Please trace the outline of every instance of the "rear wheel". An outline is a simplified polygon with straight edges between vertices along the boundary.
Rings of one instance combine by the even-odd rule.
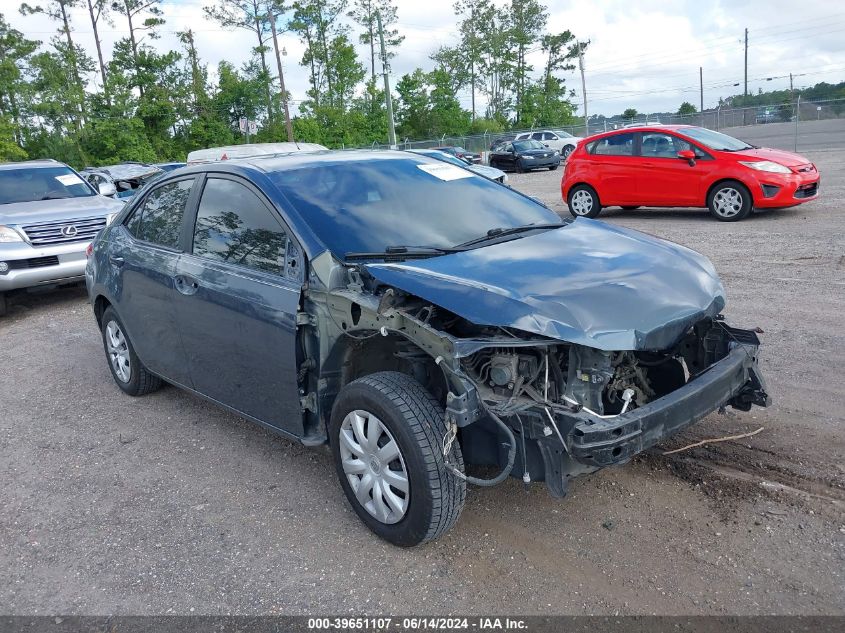
[[[109,368],[116,383],[123,391],[132,396],[141,396],[159,389],[161,385],[161,379],[148,371],[139,360],[121,322],[113,309],[109,307],[104,312],[102,318],[102,337]]]
[[[713,187],[708,197],[708,207],[712,216],[721,221],[730,222],[742,220],[749,215],[752,209],[752,197],[747,188],[738,181],[725,181]]]
[[[601,206],[597,194],[593,188],[588,185],[580,184],[571,189],[567,200],[570,212],[574,217],[583,217],[594,218],[598,216],[601,211]]]
[[[337,472],[344,492],[359,518],[377,535],[398,546],[414,546],[439,537],[454,525],[464,505],[466,489],[465,481],[447,470],[442,444],[446,431],[443,408],[415,379],[397,372],[378,372],[351,382],[341,390],[332,409],[330,437]],[[454,441],[449,452],[450,463],[462,472],[463,462],[459,445]]]

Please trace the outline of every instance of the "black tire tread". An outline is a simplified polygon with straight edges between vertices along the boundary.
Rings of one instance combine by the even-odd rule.
[[[6,294],[4,292],[0,292],[0,317],[7,315],[8,306],[8,302]]]
[[[444,412],[439,402],[415,379],[399,372],[385,371],[367,375],[349,384],[366,384],[390,400],[403,417],[422,452],[433,499],[433,510],[429,526],[419,544],[436,539],[449,530],[456,522],[464,506],[466,495],[466,482],[448,470],[440,447],[446,431]],[[450,456],[453,465],[463,472],[463,459],[457,439],[453,444]]]
[[[161,388],[162,384],[161,378],[154,374],[148,371],[137,356],[131,341],[122,322],[113,308],[110,305],[103,313],[101,321],[102,325],[101,327],[103,339],[105,339],[105,332],[108,322],[115,319],[120,326],[129,348],[130,356],[133,366],[133,375],[137,376],[137,381],[130,380],[129,386],[120,385],[115,376],[115,380],[124,392],[133,397],[139,397],[153,392]],[[111,367],[109,362],[109,368],[111,372]]]

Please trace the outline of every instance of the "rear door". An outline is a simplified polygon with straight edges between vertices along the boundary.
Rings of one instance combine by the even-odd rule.
[[[636,171],[638,204],[660,206],[701,206],[703,199],[702,180],[710,171],[712,160],[708,163],[708,156],[703,152],[686,141],[670,133],[654,131],[644,131],[640,133],[639,154],[632,162]],[[678,158],[677,152],[691,149],[696,151],[697,160],[693,166],[686,160]]]
[[[637,204],[637,178],[634,166],[634,133],[620,133],[601,138],[591,143],[589,155],[591,176],[602,206]]]
[[[114,301],[116,311],[123,322],[139,358],[149,370],[171,381],[187,386],[191,385],[182,342],[178,332],[174,303],[177,293],[174,284],[176,265],[180,255],[180,236],[185,212],[195,193],[195,176],[164,183],[150,190],[121,226],[111,230],[108,259],[108,270],[106,284]]]
[[[256,419],[298,437],[302,435],[303,429],[297,382],[296,323],[302,283],[303,256],[300,248],[263,194],[247,181],[229,175],[208,174],[203,185],[190,238],[190,246],[177,264],[176,277],[178,322],[184,342],[194,388],[200,393]]]

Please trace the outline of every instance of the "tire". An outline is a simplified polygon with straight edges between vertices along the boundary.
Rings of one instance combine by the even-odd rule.
[[[518,173],[524,173],[527,171],[526,170],[521,160],[517,160],[515,163],[515,171]]]
[[[634,210],[640,208],[640,205],[623,205],[620,207],[624,210]]]
[[[574,217],[580,217],[595,218],[601,213],[601,205],[597,194],[593,188],[588,185],[580,184],[575,186],[570,190],[567,201],[570,212]]]
[[[750,192],[741,182],[731,180],[719,183],[710,190],[707,200],[707,205],[712,216],[721,221],[728,222],[738,221],[745,218],[751,213],[753,206],[753,200]]]
[[[109,307],[104,311],[101,321],[101,332],[108,366],[117,385],[126,393],[131,396],[143,396],[160,388],[162,383],[161,379],[148,371],[139,360],[121,322],[113,308]]]
[[[550,172],[551,171],[554,171],[558,169],[559,168],[559,164],[555,164],[557,165],[553,165],[548,168]]]
[[[5,292],[0,292],[0,317],[7,315],[8,305],[7,297]]]
[[[564,160],[568,159],[568,158],[575,149],[575,146],[570,145],[566,145],[561,153],[562,159]]]
[[[446,429],[443,408],[420,383],[407,375],[396,372],[378,372],[351,382],[340,391],[333,406],[329,432],[336,469],[344,492],[357,515],[375,534],[397,546],[410,547],[438,538],[455,524],[465,503],[466,483],[447,469],[442,450],[442,444]],[[449,460],[462,473],[463,461],[459,443],[452,443]],[[397,456],[387,463],[376,454],[392,442],[398,450],[388,452]],[[371,451],[366,445],[374,429],[377,435],[375,451]],[[387,470],[392,473],[388,481],[384,474]],[[361,490],[361,501],[355,491]],[[406,491],[402,490],[403,475]]]

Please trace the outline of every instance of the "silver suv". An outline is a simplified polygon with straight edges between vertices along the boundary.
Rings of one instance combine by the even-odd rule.
[[[6,293],[11,290],[76,282],[84,279],[87,247],[97,233],[108,224],[123,206],[123,202],[106,197],[108,191],[98,193],[71,168],[54,160],[32,161],[0,164],[0,317],[7,311]]]

